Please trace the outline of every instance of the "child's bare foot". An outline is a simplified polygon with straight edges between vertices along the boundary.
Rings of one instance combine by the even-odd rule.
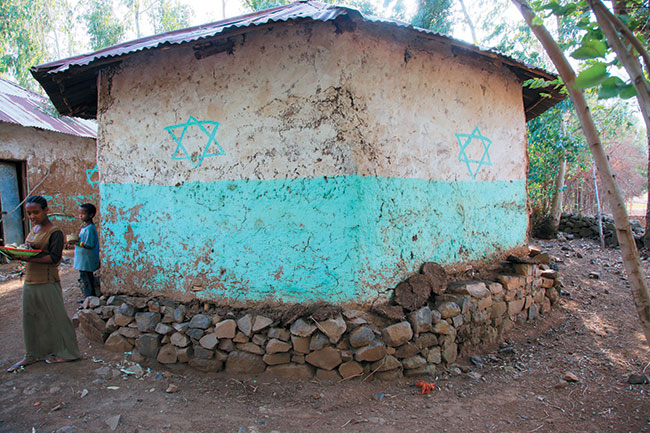
[[[7,372],[11,373],[22,369],[27,366],[28,366],[37,362],[38,361],[32,360],[21,359],[23,360],[19,361],[10,367],[7,371]]]

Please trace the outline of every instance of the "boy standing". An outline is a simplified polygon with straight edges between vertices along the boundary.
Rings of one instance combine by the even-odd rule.
[[[95,284],[94,272],[99,268],[99,241],[96,227],[92,221],[96,213],[96,208],[93,204],[87,203],[80,205],[78,217],[82,222],[82,227],[79,234],[79,240],[75,245],[74,264],[74,268],[79,270],[82,286],[82,290],[84,297],[100,295],[99,291]]]

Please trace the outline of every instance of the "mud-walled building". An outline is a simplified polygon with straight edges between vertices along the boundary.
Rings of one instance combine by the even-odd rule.
[[[445,270],[466,263],[485,263],[527,250],[526,146],[525,123],[560,100],[541,96],[539,89],[521,88],[526,79],[554,79],[551,74],[432,32],[362,14],[355,10],[306,0],[231,19],[136,40],[91,53],[35,67],[32,71],[62,113],[99,120],[98,159],[102,217],[102,291],[109,296],[87,301],[79,317],[84,334],[116,351],[131,351],[166,363],[187,362],[200,369],[245,372],[273,371],[291,376],[349,377],[367,372],[419,372],[456,359],[460,343],[491,341],[516,318],[531,319],[548,310],[557,296],[553,271],[541,265],[548,256],[517,264],[498,281],[447,284]],[[300,307],[319,301],[340,308],[311,313],[307,307],[279,315],[274,313],[290,304]],[[368,316],[367,306],[395,298],[399,305],[385,305],[382,315]]]
[[[1,222],[3,244],[23,242],[28,229],[26,220],[19,205],[28,193],[43,195],[48,199],[52,220],[67,233],[78,232],[77,212],[79,204],[86,202],[99,203],[98,176],[96,166],[96,140],[97,126],[93,120],[59,116],[46,98],[6,80],[0,79],[0,208],[3,217]]]

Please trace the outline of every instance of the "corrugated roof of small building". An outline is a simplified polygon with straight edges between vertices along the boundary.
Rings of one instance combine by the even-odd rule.
[[[399,28],[445,43],[488,61],[500,61],[514,72],[522,82],[530,78],[555,79],[555,75],[545,70],[527,65],[493,50],[485,50],[478,47],[429,30],[416,27],[404,22],[367,15],[354,9],[308,0],[302,0],[293,3],[215,22],[146,37],[112,46],[96,51],[36,66],[31,69],[33,76],[41,83],[59,112],[85,118],[95,118],[97,109],[97,76],[100,69],[120,63],[124,58],[146,50],[163,49],[173,45],[187,44],[227,37],[245,30],[278,23],[303,20],[320,21],[334,21],[342,18],[357,19],[378,25]],[[524,103],[527,121],[532,119],[565,98],[557,90],[550,88],[534,89],[524,88]],[[551,97],[543,96],[550,93]]]
[[[59,116],[50,105],[46,97],[37,94],[9,81],[0,78],[0,122],[14,123],[26,127],[34,127],[66,134],[96,139],[97,133],[97,125],[95,121],[64,116]]]

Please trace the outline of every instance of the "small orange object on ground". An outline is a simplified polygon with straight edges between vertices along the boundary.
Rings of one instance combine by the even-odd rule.
[[[433,383],[429,383],[422,381],[418,381],[415,385],[422,387],[421,394],[428,394],[433,390],[435,389],[435,385]]]

